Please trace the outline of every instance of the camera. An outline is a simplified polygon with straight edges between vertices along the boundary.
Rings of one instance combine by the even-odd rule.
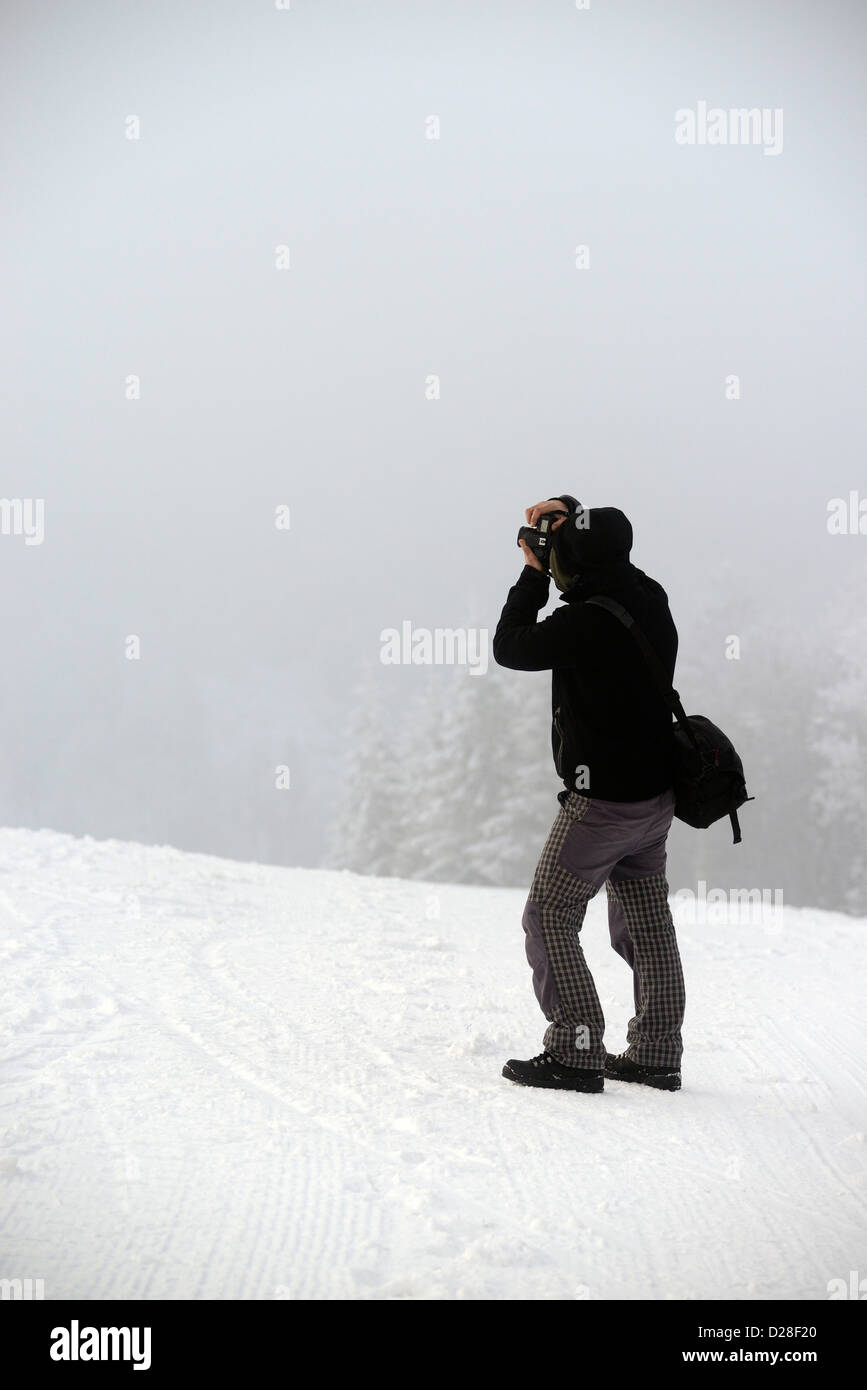
[[[555,512],[540,517],[538,527],[524,526],[520,527],[517,538],[517,545],[523,540],[546,570],[549,565],[553,523],[562,516],[563,512]]]

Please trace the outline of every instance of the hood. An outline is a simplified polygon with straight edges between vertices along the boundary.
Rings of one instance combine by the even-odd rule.
[[[620,508],[600,507],[583,509],[579,507],[553,534],[552,572],[557,570],[558,587],[563,587],[564,597],[571,597],[578,586],[584,594],[591,591],[585,585],[621,571],[629,572],[633,567],[628,560],[634,538],[631,524]],[[568,581],[561,586],[560,579]]]

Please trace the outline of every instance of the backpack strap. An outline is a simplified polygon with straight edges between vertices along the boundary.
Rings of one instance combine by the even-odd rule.
[[[643,631],[639,628],[633,617],[618,601],[603,595],[595,595],[584,601],[608,610],[627,628],[643,653],[647,664],[666,703],[694,745],[698,743],[680,700],[678,692],[673,688],[666,671]]]
[[[742,839],[737,812],[734,810],[729,813],[729,816],[733,831],[733,844],[740,843]],[[755,799],[753,798],[746,798],[749,800]]]

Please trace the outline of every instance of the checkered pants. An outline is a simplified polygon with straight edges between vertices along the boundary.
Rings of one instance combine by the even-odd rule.
[[[533,970],[534,990],[548,1024],[543,1046],[563,1063],[599,1071],[605,1065],[604,1016],[579,938],[588,902],[605,882],[608,895],[612,942],[620,953],[631,958],[635,975],[635,1014],[628,1025],[626,1054],[637,1063],[679,1067],[682,1049],[681,1028],[685,1005],[684,983],[665,875],[665,843],[673,812],[673,794],[669,791],[643,802],[617,803],[570,793],[563,802],[538,863],[523,918],[527,958]],[[627,934],[632,951],[623,949]]]

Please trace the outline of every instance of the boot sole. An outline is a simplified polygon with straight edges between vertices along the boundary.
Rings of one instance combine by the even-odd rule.
[[[627,1075],[614,1071],[605,1070],[605,1075],[607,1079],[617,1080],[629,1083],[641,1084],[656,1089],[672,1092],[681,1090],[681,1077],[679,1073],[673,1073],[657,1075]]]
[[[545,1080],[533,1081],[524,1078],[510,1069],[506,1063],[503,1068],[502,1073],[504,1077],[517,1084],[538,1088],[571,1090],[584,1093],[601,1093],[604,1089],[604,1077],[587,1079],[581,1078],[571,1078],[559,1080]]]

